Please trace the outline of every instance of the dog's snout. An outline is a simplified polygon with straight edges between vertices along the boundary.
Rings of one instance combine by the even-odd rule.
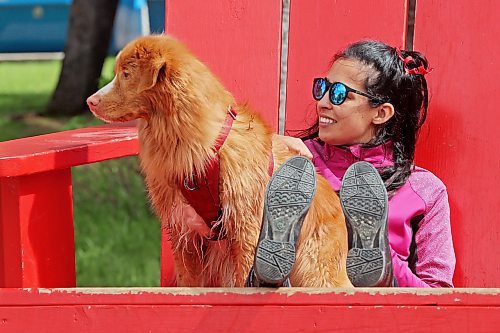
[[[100,95],[96,93],[91,96],[87,98],[86,102],[90,109],[93,110],[97,107],[101,100],[101,99]]]

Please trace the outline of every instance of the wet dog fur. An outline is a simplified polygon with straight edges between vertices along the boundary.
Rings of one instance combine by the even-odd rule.
[[[139,119],[140,163],[152,205],[163,226],[169,230],[173,248],[177,286],[242,287],[253,264],[255,249],[260,230],[265,189],[268,182],[269,153],[274,154],[274,171],[292,154],[260,116],[247,105],[239,105],[212,72],[181,43],[169,36],[155,35],[140,38],[128,44],[117,57],[114,80],[88,99],[89,108],[99,118],[107,122],[120,122]],[[347,233],[344,219],[338,198],[325,179],[318,175],[317,191],[303,225],[297,249],[297,259],[290,278],[293,286],[316,287],[351,287],[346,271]],[[204,164],[214,156],[213,147],[226,116],[228,106],[233,106],[238,115],[228,136],[220,151],[220,196],[223,212],[223,230],[227,235],[226,240],[212,241],[206,239],[206,226],[188,222],[185,216],[186,203],[178,187],[181,181],[196,170],[203,170]]]

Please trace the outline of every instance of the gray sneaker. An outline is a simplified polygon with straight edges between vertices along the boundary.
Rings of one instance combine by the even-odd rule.
[[[346,220],[349,236],[349,250],[347,258],[347,274],[355,287],[377,287],[390,286],[393,277],[392,262],[388,239],[387,221],[388,209],[388,196],[383,182],[377,170],[369,163],[361,161],[350,166],[344,175],[340,192],[340,200]]]
[[[275,287],[282,286],[286,282],[295,262],[296,254],[296,247],[303,221],[307,213],[316,190],[316,174],[315,169],[311,161],[304,157],[296,156],[287,160],[272,176],[267,187],[265,195],[263,220],[255,257],[254,270],[259,286],[268,286]]]

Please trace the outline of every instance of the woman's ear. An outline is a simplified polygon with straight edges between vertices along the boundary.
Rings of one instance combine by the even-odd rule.
[[[394,106],[390,103],[384,103],[377,107],[377,112],[373,118],[372,122],[377,125],[385,123],[394,116],[394,111],[395,113]]]

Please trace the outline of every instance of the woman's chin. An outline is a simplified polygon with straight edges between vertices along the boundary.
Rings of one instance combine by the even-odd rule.
[[[319,139],[320,139],[327,144],[332,145],[339,145],[343,143],[338,143],[339,141],[337,138],[332,136],[333,135],[328,135],[328,133],[325,133],[323,132],[320,127],[318,135]]]

